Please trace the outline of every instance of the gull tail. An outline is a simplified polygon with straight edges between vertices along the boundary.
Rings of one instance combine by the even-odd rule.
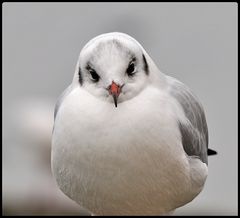
[[[218,153],[216,151],[208,148],[207,154],[210,156],[211,155],[216,155]]]

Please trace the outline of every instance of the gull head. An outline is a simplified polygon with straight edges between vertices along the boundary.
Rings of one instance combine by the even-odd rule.
[[[137,96],[146,86],[148,80],[149,70],[149,66],[143,49],[139,43],[134,39],[126,34],[120,33],[107,33],[99,36],[89,41],[84,47],[80,53],[76,71],[78,82],[84,89],[94,96],[104,101],[110,102],[116,107],[123,102],[131,99]]]

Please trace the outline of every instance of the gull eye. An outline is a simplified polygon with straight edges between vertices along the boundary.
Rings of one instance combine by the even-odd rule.
[[[95,70],[91,69],[88,70],[92,78],[91,78],[93,82],[98,82],[100,78],[100,77],[96,72]]]
[[[127,75],[129,76],[133,76],[135,73],[135,66],[134,62],[130,62],[130,63],[126,71]]]

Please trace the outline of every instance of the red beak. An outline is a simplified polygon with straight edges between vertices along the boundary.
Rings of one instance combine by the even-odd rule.
[[[115,105],[116,108],[117,106],[117,101],[118,97],[121,92],[121,86],[118,85],[113,81],[111,85],[109,87],[109,92],[113,97]]]

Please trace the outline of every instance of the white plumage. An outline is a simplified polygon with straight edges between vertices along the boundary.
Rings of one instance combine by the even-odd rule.
[[[99,36],[91,40],[81,51],[72,83],[58,100],[55,111],[55,121],[52,140],[52,171],[60,188],[65,194],[95,215],[156,215],[172,213],[177,207],[182,206],[195,198],[203,188],[207,175],[207,156],[208,142],[207,125],[202,107],[196,98],[185,85],[173,78],[162,74],[147,53],[135,39],[123,33],[107,33]]]

